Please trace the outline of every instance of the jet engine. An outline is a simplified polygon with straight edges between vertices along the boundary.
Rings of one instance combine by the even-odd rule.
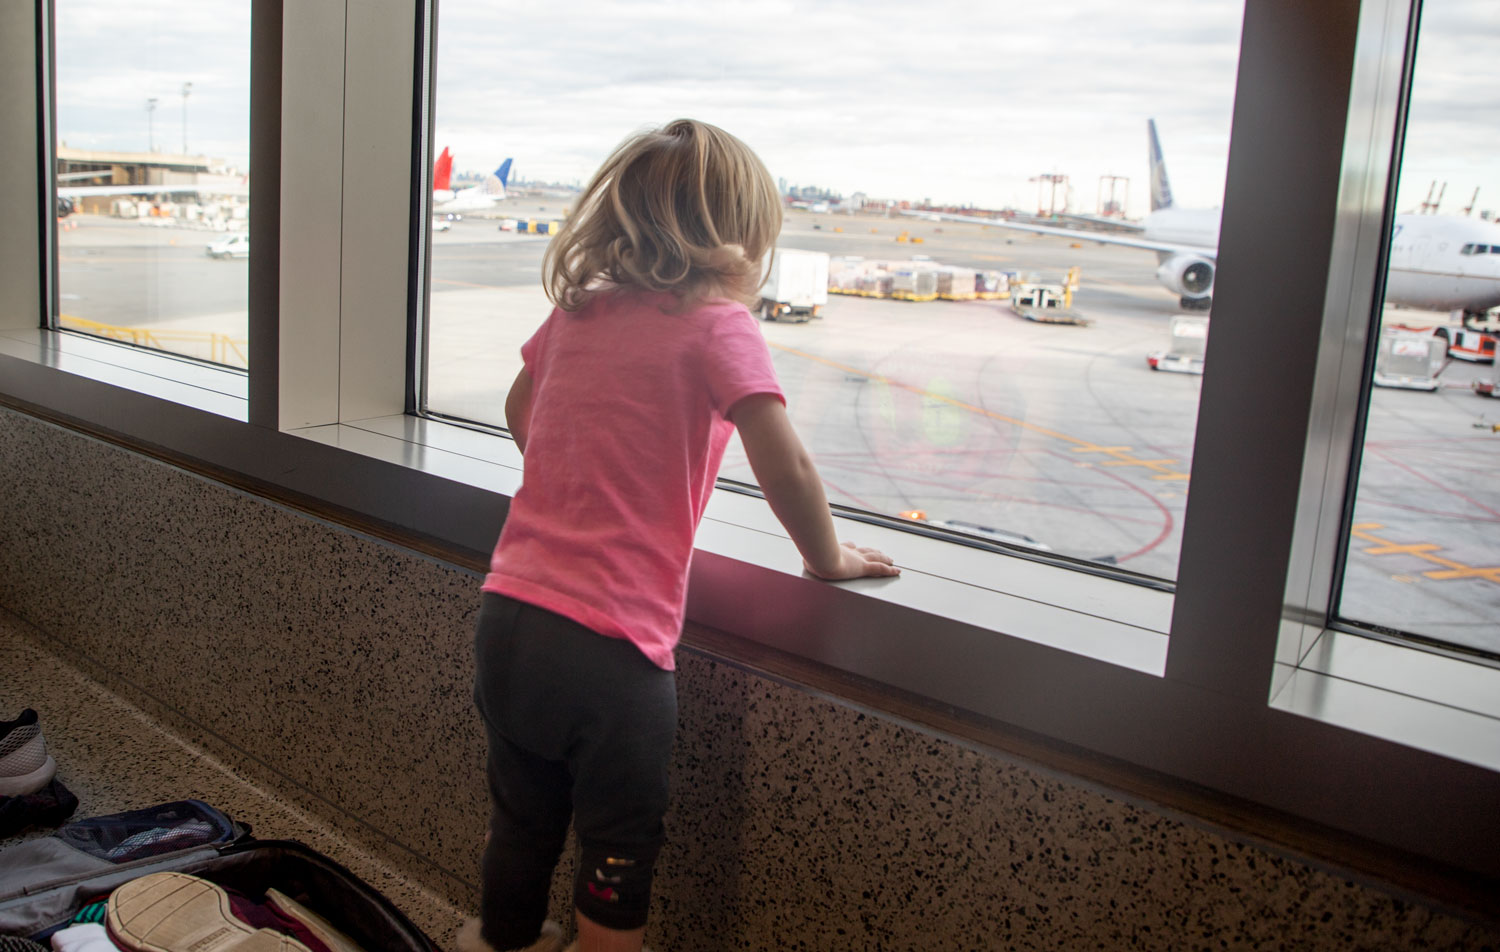
[[[1158,281],[1172,292],[1179,294],[1182,308],[1192,310],[1207,310],[1210,306],[1216,265],[1211,259],[1191,254],[1175,254],[1163,261],[1157,272]]]

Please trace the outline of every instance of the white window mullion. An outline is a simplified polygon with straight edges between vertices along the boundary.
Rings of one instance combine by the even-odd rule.
[[[412,181],[411,171],[416,10],[411,0],[350,0],[348,7],[344,84],[343,213],[339,399],[339,419],[345,422],[403,413],[405,409]]]
[[[33,330],[39,326],[44,301],[41,272],[40,225],[44,218],[38,183],[43,181],[38,120],[37,6],[29,3],[0,3],[0,131],[0,249],[0,329]]]
[[[338,381],[343,185],[345,3],[286,4],[283,15],[282,145],[280,267],[279,428],[287,429],[338,422]]]

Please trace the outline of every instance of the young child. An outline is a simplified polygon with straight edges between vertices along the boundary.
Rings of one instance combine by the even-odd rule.
[[[482,916],[465,924],[458,943],[463,952],[521,949],[556,952],[561,929],[545,919],[551,880],[571,816],[581,852],[573,893],[580,952],[641,950],[655,860],[663,842],[669,760],[677,723],[673,650],[680,637],[694,533],[712,491],[726,442],[736,427],[762,491],[815,577],[832,580],[900,574],[884,553],[838,542],[818,473],[789,422],[767,346],[744,302],[753,301],[781,226],[780,198],[764,165],[746,145],[720,129],[691,119],[628,138],[603,164],[546,254],[544,276],[555,310],[521,350],[524,363],[505,401],[506,419],[525,460],[525,482],[513,499],[487,575],[476,637],[476,704],[487,731],[492,818],[482,863]]]

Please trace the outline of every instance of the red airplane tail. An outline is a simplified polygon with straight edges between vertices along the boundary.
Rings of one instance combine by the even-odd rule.
[[[441,190],[445,191],[450,189],[451,168],[453,159],[446,146],[434,164],[433,187],[435,191]]]

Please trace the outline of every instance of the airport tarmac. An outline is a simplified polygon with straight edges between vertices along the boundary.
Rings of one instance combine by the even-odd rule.
[[[1034,271],[1054,279],[1076,264],[1083,272],[1074,307],[1095,322],[1087,327],[1036,325],[1016,318],[1002,301],[913,302],[832,296],[822,318],[805,324],[762,323],[795,420],[825,479],[831,501],[891,515],[919,508],[935,520],[960,520],[1030,537],[1055,552],[1169,579],[1176,576],[1201,377],[1150,371],[1144,355],[1164,347],[1177,299],[1154,281],[1155,260],[1146,252],[1006,232],[995,227],[791,212],[779,245],[900,261],[920,253],[941,262],[988,269]],[[1375,389],[1345,584],[1344,614],[1355,619],[1500,653],[1500,487],[1492,477],[1500,467],[1500,403],[1473,395],[1467,382],[1494,370],[1456,362],[1441,375],[1447,387],[1435,393]],[[433,237],[428,407],[446,414],[502,425],[502,398],[519,365],[518,348],[551,308],[538,283],[547,238],[500,231],[493,219],[468,217]],[[229,289],[243,286],[244,260],[211,261],[202,252],[213,233],[188,231],[170,246],[138,223],[84,224],[62,235],[64,312],[102,321],[142,321],[142,301],[157,302],[162,321],[232,313]],[[496,215],[559,221],[566,200],[517,196],[504,202]],[[731,450],[721,475],[748,481],[743,455]],[[924,240],[918,245],[894,241],[901,231]]]

